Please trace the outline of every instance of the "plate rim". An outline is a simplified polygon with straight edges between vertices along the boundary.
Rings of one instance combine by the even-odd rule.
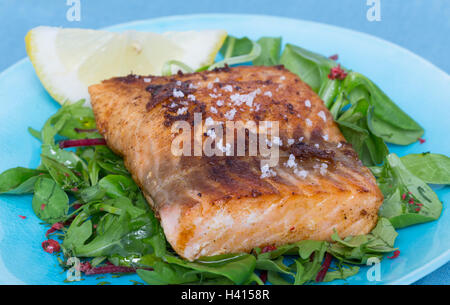
[[[405,53],[419,61],[426,66],[445,76],[450,82],[450,74],[426,59],[404,47],[392,42],[376,36],[363,32],[339,26],[313,21],[280,16],[260,14],[238,14],[216,13],[204,13],[200,14],[171,15],[154,18],[144,19],[140,19],[111,25],[97,29],[102,30],[112,30],[119,27],[129,27],[138,26],[150,23],[167,22],[182,22],[189,19],[208,18],[212,17],[225,19],[228,18],[253,18],[279,20],[294,22],[307,23],[317,27],[321,27],[324,29],[337,29],[353,35],[357,37],[361,37],[382,43]],[[450,247],[443,253],[419,268],[417,268],[397,279],[382,283],[386,285],[409,285],[423,278],[449,262],[450,258]],[[31,63],[27,57],[24,57],[0,72],[0,79],[17,67],[24,64]]]

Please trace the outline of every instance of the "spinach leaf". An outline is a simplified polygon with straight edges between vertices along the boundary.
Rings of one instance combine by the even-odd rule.
[[[0,174],[0,194],[20,194],[33,193],[35,184],[37,180],[40,175],[45,175],[46,171],[37,170],[20,167],[16,167],[7,170]]]
[[[420,154],[410,154],[400,158],[404,166],[414,175],[422,180],[426,183],[435,184],[450,184],[450,158],[441,154],[424,153]]]
[[[422,127],[396,105],[382,90],[366,77],[359,73],[355,72],[350,72],[344,80],[343,84],[344,90],[350,94],[356,87],[360,94],[365,91],[364,95],[373,107],[373,114],[370,116],[369,125],[370,130],[377,136],[390,143],[402,145],[407,145],[417,141],[418,138],[423,135],[423,131]]]
[[[369,137],[369,133],[366,129],[362,128],[355,124],[344,121],[337,121],[337,122],[342,133],[347,141],[352,144],[353,149],[357,152],[361,160],[365,159],[364,158],[363,153],[363,148],[365,144],[365,140]]]
[[[106,191],[97,184],[96,185],[82,189],[78,194],[81,199],[84,203],[88,203],[92,201],[97,201],[103,199],[106,195]]]
[[[74,152],[61,149],[57,145],[43,144],[41,146],[41,154],[58,162],[70,169],[76,169],[80,163],[82,167],[87,170],[87,166],[85,162],[77,155]]]
[[[95,151],[94,158],[98,165],[109,174],[125,175],[129,176],[130,175],[128,171],[124,165],[123,159],[113,153],[110,149],[105,146],[96,146]]]
[[[118,216],[107,214],[109,219],[99,225],[96,236],[92,240],[85,244],[79,244],[74,247],[74,252],[77,256],[84,257],[93,257],[119,255],[125,257],[131,255],[143,255],[147,253],[152,253],[152,248],[149,242],[149,238],[155,234],[152,218],[147,213],[132,219],[128,213],[124,213]]]
[[[135,193],[138,189],[137,185],[134,182],[131,178],[125,176],[119,175],[108,175],[100,180],[98,184],[101,188],[105,190],[107,195],[113,198],[129,196],[131,193]]]
[[[34,196],[32,202],[32,207],[35,214],[42,220],[48,223],[52,224],[61,220],[64,219],[68,212],[69,206],[69,200],[67,195],[60,187],[60,186],[51,179],[42,177],[39,177],[35,183],[34,192]]]
[[[277,65],[279,61],[281,48],[281,37],[261,37],[257,42],[261,47],[261,54],[253,61],[253,65],[258,66],[270,66]]]
[[[291,44],[287,44],[281,56],[280,63],[284,65],[290,71],[300,76],[302,80],[306,82],[315,92],[318,92],[322,83],[326,81],[328,75],[332,67],[336,66],[336,63],[332,60],[315,53]]]
[[[438,219],[442,210],[442,204],[437,196],[434,192],[427,184],[417,177],[412,174],[403,164],[399,157],[393,153],[387,156],[384,166],[378,174],[377,182],[385,197],[384,202],[380,209],[379,215],[388,218],[395,228],[399,228],[430,221]]]
[[[238,38],[228,35],[222,47],[219,52],[225,59],[227,58],[245,55],[250,53],[251,52],[253,47],[253,43],[250,39],[246,37]]]

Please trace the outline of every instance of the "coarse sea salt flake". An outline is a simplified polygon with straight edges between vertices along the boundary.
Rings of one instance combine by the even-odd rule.
[[[224,116],[229,120],[233,120],[235,115],[237,111],[234,108],[232,109],[227,112],[226,112]]]
[[[227,85],[223,87],[223,90],[230,92],[233,92],[233,87],[231,85]]]
[[[260,168],[262,173],[260,177],[261,179],[269,177],[276,176],[276,172],[271,169],[270,168],[268,164],[266,164]]]
[[[280,146],[281,146],[283,145],[282,140],[278,137],[273,137],[273,141],[272,139],[273,144]]]
[[[295,156],[292,154],[290,154],[288,161],[284,163],[285,166],[289,168],[295,168],[297,167],[297,163],[295,161]]]
[[[323,119],[324,122],[328,121],[327,120],[326,113],[325,115],[324,111],[320,111],[318,114],[319,117]]]
[[[183,108],[179,108],[177,111],[177,115],[181,115],[186,113],[188,109],[188,107],[181,107]]]
[[[173,89],[173,96],[177,98],[182,97],[184,97],[184,93],[182,91],[175,89]]]

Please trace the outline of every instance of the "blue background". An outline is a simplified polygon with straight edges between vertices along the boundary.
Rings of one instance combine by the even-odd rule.
[[[81,22],[69,22],[66,18],[67,9],[66,0],[47,0],[43,1],[25,0],[0,0],[0,71],[26,56],[23,39],[29,29],[39,25],[46,25],[70,27],[99,28],[128,21],[172,15],[204,13],[238,13],[274,15],[314,21],[340,26],[371,34],[398,44],[425,58],[448,73],[450,72],[450,0],[381,0],[381,22],[369,22],[366,18],[367,9],[366,0],[248,0],[122,0],[81,0]],[[450,263],[417,282],[417,284],[450,284]]]

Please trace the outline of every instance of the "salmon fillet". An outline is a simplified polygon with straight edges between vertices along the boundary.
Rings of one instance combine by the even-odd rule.
[[[167,77],[155,76],[144,77],[132,75],[110,79],[89,87],[89,91],[98,129],[111,149],[124,158],[125,164],[159,218],[167,240],[179,255],[189,260],[194,260],[200,257],[227,253],[248,252],[256,247],[277,246],[302,240],[329,240],[336,229],[342,237],[369,233],[373,229],[383,197],[371,172],[361,163],[351,145],[347,143],[320,98],[299,77],[280,66],[272,67],[241,66]],[[174,137],[171,128],[175,121],[182,120],[193,123],[193,113],[202,113],[203,120],[226,121],[279,121],[280,162],[265,176],[260,156],[176,156],[171,153],[171,144]],[[203,134],[204,139],[211,135]]]

